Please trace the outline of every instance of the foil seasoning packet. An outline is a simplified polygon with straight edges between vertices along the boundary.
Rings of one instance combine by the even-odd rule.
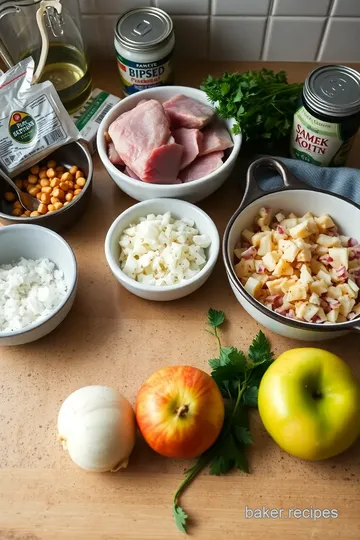
[[[52,83],[48,81],[32,85],[32,80],[34,68],[34,60],[30,57],[20,62],[6,72],[0,75],[0,165],[11,177],[18,174],[42,160],[60,146],[79,139],[80,134],[73,121],[63,105]]]

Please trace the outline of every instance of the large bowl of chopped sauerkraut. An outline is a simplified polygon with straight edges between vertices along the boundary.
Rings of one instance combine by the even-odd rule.
[[[223,244],[223,255],[229,283],[236,297],[245,310],[262,325],[279,334],[290,338],[308,341],[332,339],[343,335],[350,331],[360,331],[360,206],[338,195],[317,189],[301,182],[278,160],[271,158],[260,158],[251,164],[248,171],[245,194],[239,208],[231,218],[224,235]],[[281,188],[268,192],[259,188],[256,181],[256,173],[261,166],[276,170],[284,182]]]

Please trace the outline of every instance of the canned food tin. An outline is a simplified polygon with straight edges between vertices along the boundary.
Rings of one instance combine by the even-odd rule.
[[[173,83],[172,58],[175,41],[172,21],[169,15],[160,9],[151,7],[132,9],[125,13],[118,19],[115,29],[115,46],[119,71],[124,93],[128,95],[135,93],[141,90]]]
[[[360,73],[350,67],[339,65],[320,66],[309,74],[305,82],[299,107],[295,114],[290,148],[291,156],[321,166],[339,166],[344,164],[360,124]]]

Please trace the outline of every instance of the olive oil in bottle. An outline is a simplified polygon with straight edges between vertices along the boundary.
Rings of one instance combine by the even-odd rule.
[[[83,52],[81,52],[74,46],[62,42],[58,43],[50,42],[46,64],[40,77],[39,82],[50,80],[54,85],[62,102],[69,113],[73,112],[82,106],[90,95],[92,83],[87,60]],[[25,56],[31,55],[37,64],[40,54],[40,49],[36,49],[26,54]]]

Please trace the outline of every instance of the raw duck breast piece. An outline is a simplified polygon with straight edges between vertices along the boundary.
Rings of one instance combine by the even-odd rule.
[[[109,142],[108,145],[108,157],[111,163],[117,166],[124,166],[125,164],[118,153],[117,152],[113,143],[114,142]]]
[[[178,128],[172,132],[174,138],[177,143],[183,146],[184,149],[180,166],[180,171],[186,167],[196,158],[199,153],[200,148],[202,148],[203,133],[196,129]]]
[[[202,132],[203,136],[203,140],[199,154],[200,156],[209,154],[214,152],[226,150],[227,149],[233,147],[233,143],[229,133],[227,129],[219,122],[213,122],[205,128]]]
[[[141,181],[139,177],[127,166],[126,166],[124,171],[124,175],[125,174],[130,177],[134,179],[139,180]]]
[[[117,152],[114,145],[108,132],[105,132],[105,139],[107,140],[108,144],[108,157],[111,163],[118,166],[124,166],[125,164],[121,157],[120,156]],[[124,118],[130,111],[128,111],[123,113],[116,119],[119,120],[120,116]],[[142,99],[136,106],[138,106],[141,104],[145,103],[147,100]]]
[[[170,118],[171,123],[173,127],[197,128],[200,129],[208,123],[215,114],[215,109],[192,98],[179,94],[170,99],[162,104],[167,114]]]
[[[161,184],[169,184],[178,183],[178,174],[183,152],[183,148],[181,145],[172,143],[163,145],[153,151],[146,162],[146,166],[142,180],[146,182]]]
[[[130,111],[116,119],[109,127],[109,134],[117,152],[124,162],[140,179],[144,179],[145,173],[149,168],[147,163],[153,151],[166,144],[171,135],[169,123],[163,108],[160,103],[155,100],[147,100],[140,104]]]
[[[214,152],[205,156],[201,156],[196,158],[187,168],[180,172],[179,176],[180,180],[184,183],[190,182],[204,177],[211,173],[217,169],[223,164],[222,159],[224,154],[221,150],[220,152]]]

